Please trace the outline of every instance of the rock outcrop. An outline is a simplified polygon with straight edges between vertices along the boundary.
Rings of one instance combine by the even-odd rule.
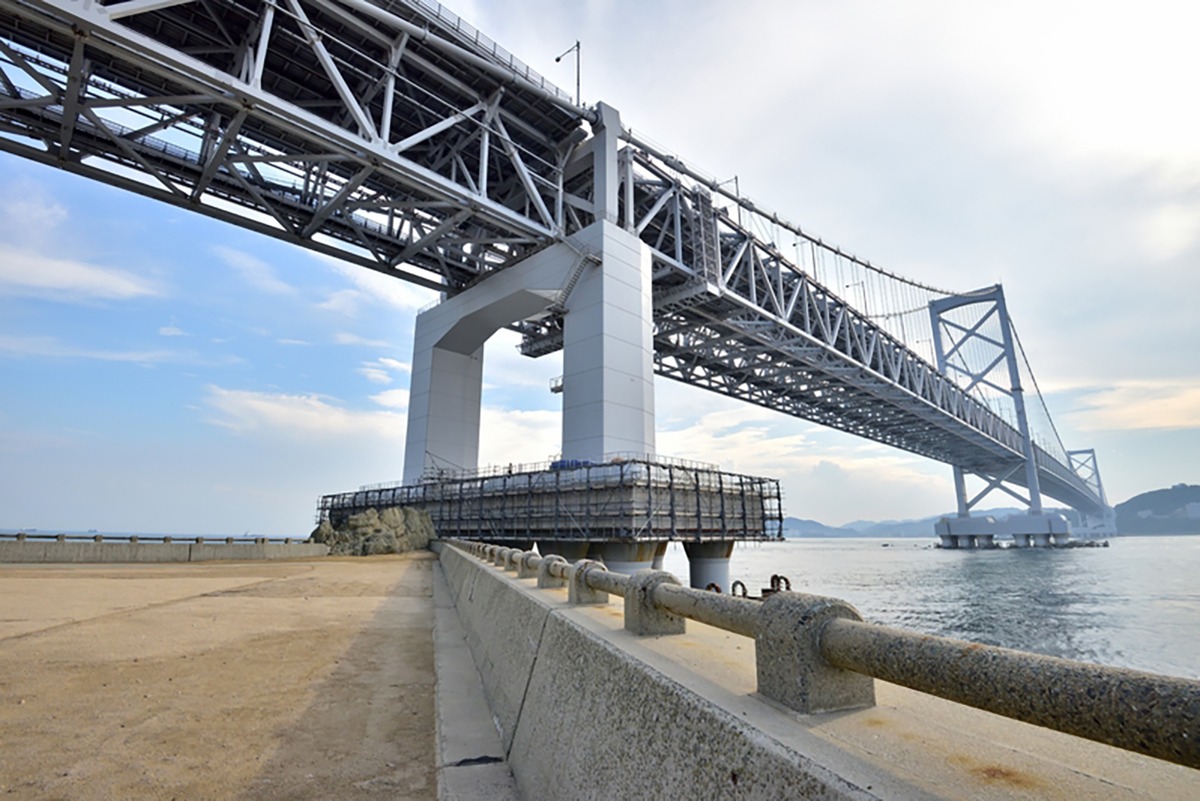
[[[427,512],[413,508],[389,507],[381,510],[370,508],[364,512],[352,515],[345,523],[336,527],[327,519],[322,520],[311,536],[312,541],[329,545],[332,555],[368,555],[406,552],[426,548],[434,533],[432,522]]]

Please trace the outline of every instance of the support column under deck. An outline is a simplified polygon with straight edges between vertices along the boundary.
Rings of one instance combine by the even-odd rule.
[[[616,573],[631,574],[639,570],[652,568],[659,544],[657,541],[642,541],[638,542],[604,542],[592,543],[592,552],[598,556],[609,570]]]
[[[729,565],[734,545],[734,540],[692,543],[684,543],[684,548],[689,560],[689,583],[692,588],[705,589],[711,584],[716,584],[722,592],[730,592]]]

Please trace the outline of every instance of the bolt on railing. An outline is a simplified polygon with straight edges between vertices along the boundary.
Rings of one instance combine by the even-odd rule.
[[[779,591],[762,602],[680,586],[677,579],[666,571],[644,570],[628,575],[609,572],[602,563],[586,560],[569,563],[562,557],[474,542],[450,541],[450,545],[526,578],[537,578],[538,588],[567,587],[571,604],[605,604],[610,594],[624,598],[624,628],[638,635],[683,634],[686,618],[754,639],[758,693],[804,714],[873,706],[875,678],[979,709],[1194,768],[1200,768],[1200,681],[1073,661],[864,623],[853,606],[834,598]]]

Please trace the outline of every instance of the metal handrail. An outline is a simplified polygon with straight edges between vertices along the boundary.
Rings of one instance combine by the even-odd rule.
[[[873,678],[1004,716],[1193,768],[1200,768],[1200,681],[1074,661],[892,628],[862,621],[853,607],[837,599],[780,591],[761,602],[677,585],[675,577],[661,571],[640,571],[632,575],[613,573],[587,560],[571,565],[561,557],[474,542],[448,541],[452,546],[528,577],[545,574],[559,583],[580,582],[572,596],[583,589],[625,597],[625,628],[637,631],[629,619],[637,606],[630,601],[639,586],[654,610],[754,638],[760,694],[806,713],[874,705]]]

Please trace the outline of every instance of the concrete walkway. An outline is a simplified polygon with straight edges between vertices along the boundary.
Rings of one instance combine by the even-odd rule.
[[[235,562],[182,565],[0,565],[0,796],[16,799],[240,799],[431,799],[437,797],[433,581],[441,571],[431,553],[404,556],[281,562]],[[448,716],[449,725],[475,725],[469,711]],[[458,670],[470,684],[470,656]]]

